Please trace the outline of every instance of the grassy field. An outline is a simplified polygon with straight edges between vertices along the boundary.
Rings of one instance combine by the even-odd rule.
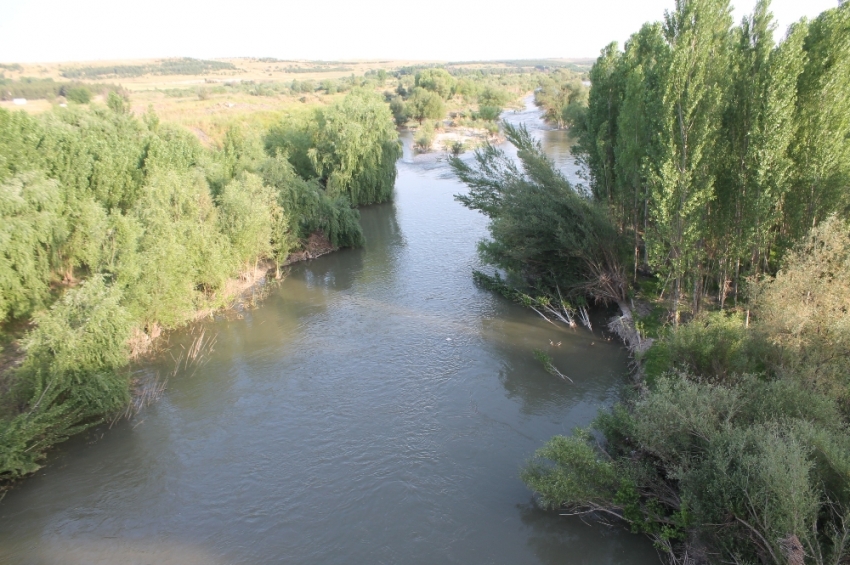
[[[250,58],[219,59],[208,63],[223,64],[231,68],[213,68],[197,74],[166,74],[161,70],[165,65],[182,61],[159,59],[0,65],[0,73],[8,79],[17,80],[24,78],[51,79],[59,83],[72,82],[101,86],[108,84],[119,86],[128,96],[132,113],[140,115],[152,109],[162,121],[179,124],[189,129],[205,144],[211,145],[220,141],[225,131],[235,122],[246,128],[265,128],[278,120],[283,113],[299,112],[310,106],[329,104],[342,94],[327,94],[323,91],[292,93],[288,87],[294,81],[310,81],[318,85],[323,81],[362,76],[382,70],[390,73],[405,67],[428,65],[447,65],[454,68],[494,70],[504,68],[506,72],[515,72],[519,68],[533,70],[548,61],[519,61],[447,63],[438,61],[386,60],[356,61],[292,61]],[[66,100],[59,98],[55,100],[27,100],[26,105],[17,105],[12,100],[0,101],[0,108],[38,113],[47,111]],[[589,66],[590,60],[548,60],[552,66]],[[383,85],[377,84],[377,90],[394,90],[398,81],[389,75]],[[104,94],[96,89],[91,102],[104,103]],[[461,110],[461,102],[448,103],[448,111]],[[127,70],[149,70],[137,76],[127,76]],[[113,67],[117,73],[103,72]]]

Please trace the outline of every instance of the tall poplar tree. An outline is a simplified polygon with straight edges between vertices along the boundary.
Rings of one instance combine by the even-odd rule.
[[[731,19],[729,0],[677,0],[675,12],[666,14],[664,30],[671,52],[663,99],[662,118],[664,142],[657,168],[652,174],[651,207],[653,226],[646,235],[650,260],[673,284],[673,308],[676,321],[679,317],[680,301],[688,273],[692,276],[694,296],[699,296],[703,277],[709,207],[714,198],[714,171],[712,167],[713,152],[719,132],[721,104],[720,76],[725,75]]]
[[[786,212],[786,236],[793,242],[833,211],[846,212],[850,206],[850,198],[847,188],[850,183],[850,88],[850,3],[844,2],[841,6],[824,12],[811,23],[804,45],[807,61],[799,80],[796,121],[798,129],[790,151],[794,160],[794,190],[789,196]]]
[[[581,130],[578,143],[578,151],[589,170],[590,189],[595,198],[599,201],[613,207],[615,186],[614,147],[616,139],[616,127],[619,104],[621,75],[618,71],[618,62],[621,55],[615,42],[614,42],[605,47],[590,72],[590,79],[592,86],[588,102],[588,109],[584,126]]]
[[[660,23],[645,25],[627,41],[621,62],[623,76],[622,97],[618,114],[616,143],[614,148],[616,192],[618,200],[615,210],[618,225],[623,229],[631,229],[634,246],[634,273],[636,277],[638,265],[647,259],[640,257],[642,237],[646,230],[648,194],[649,185],[647,179],[651,164],[656,160],[660,152],[660,139],[658,135],[662,104],[662,89],[669,50],[665,42]]]
[[[802,46],[807,26],[795,25],[781,44],[775,47],[773,33],[775,26],[769,9],[771,0],[760,0],[752,14],[734,32],[730,67],[731,71],[723,126],[724,138],[719,145],[723,152],[717,157],[718,181],[716,185],[717,201],[714,217],[715,238],[718,252],[719,300],[723,306],[730,284],[737,301],[740,278],[747,274],[760,272],[768,268],[770,242],[781,213],[781,203],[790,186],[791,163],[787,152],[795,130],[794,116],[796,97],[796,84],[804,62]]]

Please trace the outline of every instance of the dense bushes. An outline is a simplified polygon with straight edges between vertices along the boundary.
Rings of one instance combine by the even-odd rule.
[[[720,313],[705,315],[675,329],[646,353],[647,388],[632,401],[601,414],[588,430],[551,440],[522,474],[525,481],[539,493],[544,504],[571,512],[608,514],[627,522],[634,531],[650,535],[671,559],[705,559],[713,553],[733,562],[796,563],[838,563],[850,557],[850,436],[848,432],[848,349],[850,228],[834,217],[812,231],[789,256],[777,277],[757,283],[750,327],[741,318]]]
[[[320,230],[335,246],[356,246],[364,243],[358,213],[351,205],[385,201],[391,196],[400,149],[389,110],[376,95],[356,91],[334,106],[322,110],[315,128],[290,135],[291,145],[270,143],[271,155],[265,153],[261,136],[230,129],[220,149],[205,150],[190,133],[160,123],[152,114],[139,121],[113,98],[107,107],[61,109],[40,117],[0,110],[0,324],[34,321],[35,328],[23,338],[25,355],[20,368],[3,375],[0,400],[0,480],[32,472],[50,445],[122,409],[130,398],[129,380],[121,368],[128,362],[130,332],[154,332],[186,323],[201,310],[225,305],[227,280],[267,259],[281,264],[301,240]]]
[[[2,399],[3,416],[0,420],[0,479],[15,478],[36,470],[46,448],[124,407],[129,399],[130,386],[128,373],[119,370],[126,363],[128,351],[127,340],[131,326],[131,316],[121,305],[121,293],[115,286],[106,284],[102,276],[94,276],[76,288],[70,290],[48,311],[36,317],[36,327],[25,340],[26,359],[16,373],[11,389]]]

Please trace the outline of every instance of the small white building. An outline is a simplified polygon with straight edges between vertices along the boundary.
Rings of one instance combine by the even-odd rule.
[[[27,103],[27,99],[23,98],[14,98],[13,100],[13,104],[18,105],[26,105]]]

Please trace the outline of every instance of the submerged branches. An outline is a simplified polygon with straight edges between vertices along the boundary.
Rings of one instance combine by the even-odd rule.
[[[536,359],[541,362],[545,370],[549,373],[569,382],[573,383],[573,380],[556,368],[550,356],[541,350],[535,349],[533,353]]]

